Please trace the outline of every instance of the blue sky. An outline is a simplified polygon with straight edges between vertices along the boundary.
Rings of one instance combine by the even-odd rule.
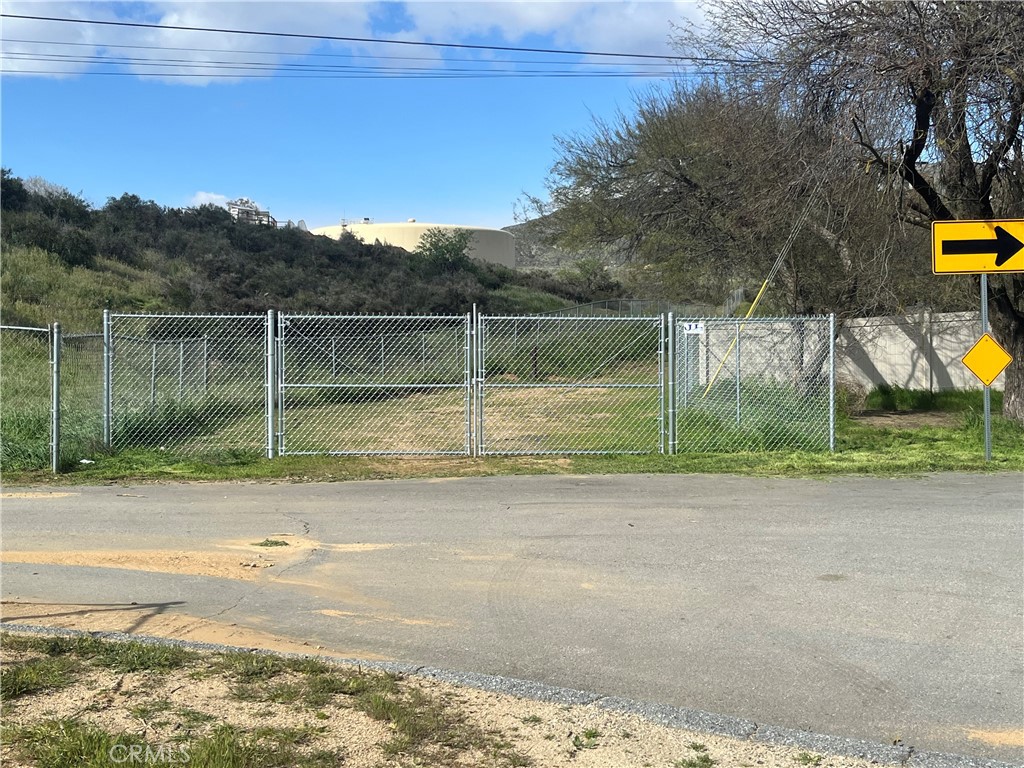
[[[21,178],[41,177],[77,192],[97,206],[127,191],[175,207],[248,196],[270,210],[279,221],[304,219],[310,228],[367,216],[379,221],[421,221],[499,227],[514,223],[514,206],[524,192],[543,195],[545,177],[555,157],[555,136],[588,130],[593,116],[612,117],[618,108],[629,112],[632,94],[660,81],[648,78],[510,77],[422,79],[377,74],[359,79],[311,78],[309,69],[343,66],[428,67],[449,75],[462,70],[557,70],[570,72],[672,70],[662,62],[355,43],[63,23],[3,18],[4,57],[0,96],[0,161]],[[272,2],[204,3],[25,2],[6,0],[2,12],[12,14],[366,38],[670,55],[671,24],[695,17],[698,9],[689,2],[508,2],[306,3]],[[85,56],[156,58],[163,64],[84,61]],[[259,78],[225,77],[243,72],[219,62],[246,63],[245,74],[273,75]],[[12,74],[16,71],[43,70],[47,74]],[[507,63],[511,58],[541,63]]]

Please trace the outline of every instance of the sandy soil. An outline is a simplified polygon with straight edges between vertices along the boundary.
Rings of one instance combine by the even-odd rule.
[[[27,696],[5,704],[5,719],[11,727],[52,718],[75,717],[114,733],[127,732],[142,736],[152,743],[171,743],[175,737],[203,734],[203,726],[194,725],[198,713],[209,717],[209,723],[228,723],[241,728],[324,728],[309,744],[310,749],[341,750],[345,765],[360,768],[408,764],[385,754],[379,745],[393,735],[389,727],[352,708],[344,697],[315,711],[299,705],[241,701],[230,695],[231,682],[219,676],[189,674],[188,669],[167,673],[117,673],[92,668],[70,688]],[[818,757],[793,749],[656,726],[637,716],[612,713],[593,706],[561,706],[413,678],[404,682],[453,708],[458,708],[471,724],[505,742],[537,767],[624,768],[628,766],[655,766],[669,768],[705,752],[721,768],[797,768],[811,764],[826,768],[870,768],[871,762],[850,758]],[[493,756],[466,751],[445,766],[495,766]],[[22,661],[25,655],[0,648],[0,662]],[[4,764],[18,765],[8,753]]]
[[[157,613],[152,606],[131,604],[117,605],[77,605],[4,601],[0,607],[0,618],[7,622],[36,626],[99,632],[116,632],[155,636],[246,648],[259,648],[273,651],[310,654],[325,651],[322,647],[231,623],[193,617],[178,613]],[[384,656],[369,654],[361,650],[331,649],[331,655],[372,660],[389,660]]]
[[[255,581],[263,576],[260,571],[277,567],[277,572],[307,555],[310,551],[322,545],[307,538],[290,534],[279,533],[268,536],[264,540],[286,542],[286,546],[258,547],[259,540],[249,541],[228,541],[215,544],[211,550],[53,550],[5,550],[0,553],[0,563],[30,563],[113,568],[139,571],[194,575]]]

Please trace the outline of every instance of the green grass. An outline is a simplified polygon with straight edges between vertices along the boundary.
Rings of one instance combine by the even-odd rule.
[[[260,542],[253,543],[252,546],[273,548],[276,547],[284,547],[289,546],[288,542],[281,540],[267,538]]]
[[[817,754],[805,752],[800,752],[795,756],[794,760],[804,766],[810,766],[815,767],[821,765],[824,756]]]
[[[983,472],[1024,470],[1024,427],[993,415],[993,461],[985,463],[981,391],[918,395],[913,403],[930,405],[949,415],[949,426],[878,427],[841,414],[837,418],[837,452],[797,449],[807,434],[799,424],[783,427],[763,424],[732,435],[722,419],[705,414],[688,417],[712,439],[701,451],[687,452],[686,431],[679,429],[680,454],[542,456],[426,457],[412,461],[405,457],[331,456],[286,456],[268,460],[257,450],[226,449],[186,455],[169,450],[128,450],[112,455],[94,454],[95,464],[70,466],[66,473],[53,479],[48,472],[5,466],[5,481],[9,484],[79,484],[165,480],[258,480],[327,481],[527,474],[718,473],[787,477],[858,475],[892,476],[947,471]],[[617,394],[618,414],[600,410],[584,389],[575,404],[587,418],[566,416],[560,420],[537,410],[502,417],[500,408],[489,423],[488,446],[501,447],[497,440],[525,449],[531,435],[562,435],[566,445],[574,431],[579,442],[579,429],[621,427],[624,419],[633,419],[640,431],[634,432],[631,441],[656,442],[656,428],[641,422],[656,417],[656,405],[645,401],[644,389],[634,397]],[[548,436],[543,441],[554,451],[560,446]],[[510,390],[497,390],[493,396],[500,402]],[[993,411],[998,410],[1001,399],[993,396]],[[606,447],[595,441],[593,449]]]
[[[217,726],[210,734],[177,744],[150,743],[140,737],[127,732],[113,734],[93,725],[73,719],[48,720],[29,727],[5,728],[4,740],[44,768],[107,768],[116,763],[185,764],[199,768],[276,768],[287,765],[302,768],[338,764],[343,760],[343,755],[335,752],[300,750],[312,734],[306,729],[279,728],[248,731],[225,725]]]
[[[693,758],[688,758],[677,760],[673,763],[674,768],[712,768],[717,762],[706,753],[699,753]]]
[[[940,412],[961,413],[982,409],[982,393],[978,391],[953,391],[931,392],[924,390],[913,390],[900,387],[881,386],[872,390],[866,397],[864,408],[868,410],[878,410],[902,412]],[[991,390],[991,406],[994,414],[1002,410],[1003,392],[996,390]]]
[[[0,673],[0,699],[7,701],[26,695],[42,691],[63,688],[73,684],[78,665],[74,660],[64,657],[55,658],[45,657],[44,658],[12,663],[4,666]]]
[[[675,454],[491,457],[427,457],[412,461],[405,457],[366,457],[290,456],[267,459],[254,452],[225,452],[204,456],[184,456],[155,451],[128,451],[112,456],[98,456],[95,464],[78,466],[56,478],[45,472],[5,472],[5,481],[9,484],[101,484],[110,482],[252,480],[326,481],[533,474],[709,473],[783,477],[818,477],[838,475],[899,476],[951,471],[972,472],[1024,471],[1024,429],[998,416],[993,417],[993,460],[985,463],[983,427],[976,411],[968,411],[960,415],[958,425],[909,428],[870,426],[844,417],[837,422],[837,449],[835,453],[797,450],[682,453]]]
[[[18,331],[3,331],[0,338],[0,463],[4,468],[17,470],[48,467],[50,462],[51,391],[48,335]],[[93,454],[100,448],[102,436],[101,371],[102,360],[96,340],[88,339],[64,345],[61,374],[61,461],[66,466],[79,458]]]
[[[336,765],[344,761],[344,753],[319,749],[317,739],[329,733],[332,708],[353,708],[387,725],[392,734],[378,745],[395,764],[436,765],[460,764],[463,753],[483,754],[498,768],[532,764],[498,733],[476,727],[452,700],[408,682],[403,676],[343,668],[323,660],[241,652],[210,653],[184,652],[176,646],[113,642],[92,638],[1,634],[0,640],[6,650],[35,654],[39,657],[5,665],[2,675],[3,704],[84,681],[80,673],[92,667],[123,671],[163,672],[189,665],[188,677],[218,677],[228,684],[228,696],[265,708],[268,726],[243,729],[220,721],[215,714],[177,705],[171,699],[179,687],[177,678],[167,683],[168,689],[146,693],[154,684],[150,677],[125,687],[116,706],[146,726],[145,736],[110,732],[72,716],[44,719],[3,729],[4,748],[33,764],[49,768],[111,765],[111,755],[129,755],[128,749],[150,757],[176,750],[177,761],[208,768],[259,768]],[[300,727],[280,726],[282,715],[292,722],[299,712],[316,719]],[[156,742],[156,728],[170,734]]]
[[[14,650],[39,652],[53,659],[75,658],[87,661],[93,665],[119,672],[135,672],[139,671],[166,672],[184,667],[193,662],[199,656],[196,652],[175,646],[134,642],[112,642],[86,636],[74,637],[50,636],[19,636],[3,635],[3,646]]]

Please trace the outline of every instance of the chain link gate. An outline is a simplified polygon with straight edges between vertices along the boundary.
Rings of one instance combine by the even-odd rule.
[[[834,398],[835,370],[834,318],[829,316],[761,319],[670,318],[672,393],[669,418],[670,452],[756,451],[789,449],[834,450]]]
[[[139,315],[104,313],[104,436],[106,445],[116,448],[145,447],[191,452],[227,450],[265,450],[267,446],[266,411],[268,385],[267,346],[269,315]]]
[[[379,455],[442,454],[459,455],[690,452],[834,448],[835,324],[831,317],[738,320],[719,318],[518,316],[350,316],[282,315],[260,315],[105,315],[102,367],[104,444],[115,448],[158,447],[180,451],[261,450],[269,457],[287,454]],[[73,378],[89,378],[89,365]]]
[[[666,324],[663,316],[642,318],[525,316],[521,317],[479,317],[476,325],[477,347],[475,363],[475,430],[478,455],[511,454],[564,454],[665,452],[665,415],[666,404],[665,359]]]
[[[293,454],[368,455],[453,454],[468,455],[471,451],[470,410],[470,316],[347,316],[279,315],[277,338],[278,402],[278,452],[282,455]]]

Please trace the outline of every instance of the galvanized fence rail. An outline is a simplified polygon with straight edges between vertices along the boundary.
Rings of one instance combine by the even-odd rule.
[[[479,349],[475,368],[476,444],[478,455],[628,453],[665,452],[665,350],[666,328],[665,317],[484,317],[477,318],[476,331]]]
[[[471,451],[470,402],[470,316],[335,316],[279,315],[277,340],[278,392],[278,453],[282,455],[310,454],[363,455],[467,454]]]

